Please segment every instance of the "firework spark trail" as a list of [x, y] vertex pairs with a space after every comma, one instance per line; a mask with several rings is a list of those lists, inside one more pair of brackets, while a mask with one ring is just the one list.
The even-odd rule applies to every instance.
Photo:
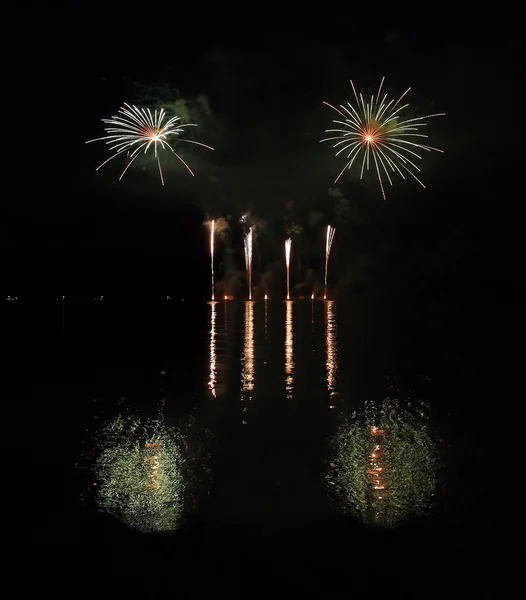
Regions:
[[334, 236], [335, 232], [335, 228], [330, 225], [327, 226], [326, 245], [325, 272], [324, 283], [324, 300], [328, 299], [327, 298], [327, 283], [328, 263], [329, 257]]
[[215, 224], [215, 220], [212, 220], [211, 225], [210, 241], [211, 263], [211, 281], [212, 287], [211, 300], [214, 301], [215, 297], [214, 287], [215, 289], [214, 280], [214, 244]]
[[252, 246], [253, 236], [252, 227], [250, 227], [249, 232], [245, 238], [244, 244], [245, 246], [245, 257], [246, 265], [248, 280], [249, 300], [252, 301]]
[[326, 102], [322, 102], [339, 114], [344, 120], [332, 120], [343, 128], [325, 130], [327, 133], [335, 133], [336, 135], [320, 140], [320, 142], [337, 140], [333, 147], [340, 147], [335, 156], [348, 151], [347, 157], [348, 161], [334, 182], [337, 182], [346, 169], [350, 169], [358, 156], [362, 157], [360, 180], [362, 178], [365, 165], [368, 171], [373, 160], [384, 199], [386, 199], [382, 178], [383, 172], [392, 187], [393, 185], [389, 169], [393, 175], [396, 171], [405, 180], [403, 171], [408, 173], [425, 188], [424, 184], [418, 178], [408, 165], [420, 172], [419, 168], [414, 162], [414, 157], [420, 160], [421, 156], [416, 150], [444, 152], [442, 150], [420, 143], [419, 138], [429, 137], [417, 131], [427, 125], [424, 120], [433, 117], [446, 115], [439, 113], [399, 121], [400, 113], [410, 104], [398, 105], [411, 88], [407, 89], [396, 101], [391, 100], [386, 103], [387, 93], [380, 99], [380, 95], [385, 77], [382, 78], [376, 98], [371, 96], [370, 103], [366, 101], [361, 93], [358, 95], [351, 79], [351, 83], [356, 104], [339, 105], [342, 110]]
[[287, 300], [290, 300], [290, 257], [292, 240], [290, 238], [285, 241], [285, 247], [286, 267], [287, 289]]
[[174, 154], [194, 177], [193, 171], [168, 141], [169, 136], [175, 137], [174, 141], [181, 141], [198, 145], [213, 150], [211, 146], [192, 140], [177, 138], [183, 132], [183, 128], [197, 126], [197, 124], [191, 123], [186, 124], [178, 123], [181, 117], [175, 116], [165, 121], [166, 115], [164, 109], [154, 110], [153, 115], [150, 109], [140, 109], [135, 106], [126, 103], [118, 110], [119, 114], [101, 121], [109, 126], [104, 128], [108, 135], [85, 142], [105, 141], [115, 153], [97, 167], [97, 171], [114, 158], [125, 152], [130, 160], [119, 178], [119, 182], [128, 169], [138, 156], [141, 150], [146, 154], [152, 145], [159, 170], [162, 185], [164, 185], [164, 180], [158, 152], [158, 144], [163, 150], [168, 149]]

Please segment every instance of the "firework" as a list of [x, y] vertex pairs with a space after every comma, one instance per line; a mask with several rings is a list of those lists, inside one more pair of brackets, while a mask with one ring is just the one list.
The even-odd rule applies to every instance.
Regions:
[[254, 228], [250, 227], [249, 232], [245, 238], [244, 242], [246, 267], [248, 280], [248, 284], [249, 300], [252, 301], [252, 255], [253, 233], [253, 229]]
[[292, 240], [290, 238], [285, 241], [285, 248], [286, 268], [287, 290], [287, 300], [290, 300], [290, 257]]
[[265, 299], [264, 308], [264, 328], [265, 340], [267, 339], [267, 335], [268, 327], [267, 328], [268, 322], [268, 304], [267, 302], [268, 298], [267, 294], [265, 294], [264, 299]]
[[327, 226], [326, 243], [325, 270], [324, 281], [324, 300], [328, 299], [327, 298], [327, 284], [328, 262], [330, 253], [335, 232], [335, 228], [330, 225]]
[[350, 421], [344, 422], [333, 441], [335, 455], [327, 477], [328, 482], [336, 493], [344, 511], [350, 510], [367, 523], [384, 527], [392, 527], [406, 520], [413, 515], [422, 515], [430, 510], [437, 487], [437, 470], [439, 462], [436, 446], [428, 431], [428, 427], [422, 407], [403, 409], [396, 400], [387, 399], [379, 408], [368, 402], [362, 415], [354, 414]]
[[445, 113], [438, 113], [410, 119], [401, 118], [401, 113], [410, 104], [398, 105], [411, 88], [407, 89], [396, 101], [392, 100], [387, 101], [387, 93], [380, 99], [384, 78], [382, 78], [376, 97], [371, 96], [370, 101], [366, 101], [361, 93], [358, 95], [352, 81], [350, 82], [354, 93], [356, 104], [340, 105], [341, 110], [326, 102], [323, 102], [343, 117], [343, 121], [336, 118], [333, 122], [343, 128], [325, 130], [336, 135], [320, 140], [320, 142], [337, 140], [333, 147], [339, 148], [335, 155], [346, 153], [347, 162], [335, 181], [336, 183], [346, 169], [350, 169], [357, 157], [361, 157], [361, 180], [365, 166], [368, 170], [372, 161], [374, 164], [384, 199], [386, 198], [382, 178], [383, 173], [392, 186], [391, 174], [398, 172], [404, 180], [404, 172], [408, 173], [425, 188], [425, 186], [412, 170], [421, 171], [413, 160], [423, 158], [416, 151], [443, 151], [419, 142], [428, 136], [419, 132], [421, 128], [426, 126], [425, 119], [445, 115]]
[[214, 244], [215, 224], [215, 220], [212, 220], [210, 230], [210, 242], [211, 264], [211, 281], [212, 287], [211, 300], [214, 301], [215, 297], [214, 286], [215, 288], [214, 281]]
[[[164, 186], [164, 180], [159, 156], [158, 147], [163, 150], [169, 149], [188, 170], [193, 177], [193, 171], [177, 152], [173, 148], [173, 142], [180, 141], [191, 143], [213, 150], [210, 146], [193, 140], [183, 139], [179, 137], [183, 132], [185, 127], [198, 126], [192, 123], [185, 124], [179, 123], [181, 117], [175, 116], [166, 120], [165, 109], [154, 110], [153, 115], [150, 109], [139, 108], [124, 103], [116, 115], [101, 121], [109, 126], [104, 128], [108, 135], [85, 142], [105, 141], [114, 153], [96, 169], [97, 171], [109, 161], [123, 153], [130, 159], [119, 178], [119, 182], [143, 149], [145, 155], [152, 147], [158, 165], [161, 182]], [[172, 143], [168, 141], [173, 139]]]
[[138, 420], [119, 416], [104, 427], [99, 436], [101, 448], [94, 466], [95, 483], [97, 491], [95, 499], [100, 509], [119, 518], [131, 528], [145, 532], [155, 532], [172, 531], [178, 528], [184, 512], [184, 501], [187, 492], [185, 478], [185, 460], [181, 449], [183, 439], [180, 434], [166, 429], [162, 420], [148, 423], [144, 425]]

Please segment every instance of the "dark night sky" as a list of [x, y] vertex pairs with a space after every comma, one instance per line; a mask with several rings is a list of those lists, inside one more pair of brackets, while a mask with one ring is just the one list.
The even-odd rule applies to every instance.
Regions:
[[[172, 277], [200, 279], [206, 267], [203, 215], [232, 215], [234, 223], [246, 209], [267, 223], [260, 242], [267, 266], [278, 258], [286, 228], [296, 222], [304, 227], [305, 269], [317, 266], [311, 261], [321, 243], [321, 225], [332, 221], [340, 228], [339, 277], [368, 280], [399, 265], [442, 273], [460, 268], [502, 278], [513, 237], [509, 230], [519, 201], [515, 159], [511, 149], [510, 128], [519, 116], [513, 116], [513, 90], [519, 78], [520, 29], [492, 17], [475, 23], [441, 14], [418, 19], [363, 19], [348, 11], [314, 8], [289, 8], [272, 4], [239, 12], [222, 6], [157, 4], [149, 11], [107, 9], [104, 3], [89, 3], [78, 8], [27, 11], [9, 74], [12, 89], [19, 90], [25, 123], [38, 114], [38, 126], [20, 144], [18, 164], [9, 167], [3, 193], [2, 250], [9, 281], [22, 286], [21, 271], [40, 284], [43, 270], [58, 285], [106, 285], [154, 282], [169, 288]], [[413, 182], [397, 180], [384, 203], [374, 179], [359, 181], [349, 173], [338, 184], [349, 208], [342, 218], [335, 215], [339, 203], [327, 193], [341, 167], [329, 144], [318, 144], [333, 116], [322, 100], [338, 103], [350, 100], [350, 77], [364, 90], [375, 89], [384, 74], [388, 91], [397, 94], [412, 86], [409, 99], [415, 115], [444, 110], [448, 115], [429, 124], [430, 143], [446, 150], [444, 155], [434, 154], [422, 165], [426, 191]], [[84, 145], [85, 140], [102, 135], [101, 117], [109, 116], [132, 95], [134, 81], [147, 86], [166, 85], [192, 103], [201, 93], [207, 96], [212, 114], [201, 122], [196, 139], [213, 144], [216, 152], [191, 148], [185, 155], [197, 174], [194, 179], [171, 160], [163, 162], [168, 184], [162, 189], [155, 168], [132, 170], [116, 185], [119, 164], [94, 171], [106, 156], [103, 144]], [[234, 234], [230, 243], [240, 253], [240, 238]]]

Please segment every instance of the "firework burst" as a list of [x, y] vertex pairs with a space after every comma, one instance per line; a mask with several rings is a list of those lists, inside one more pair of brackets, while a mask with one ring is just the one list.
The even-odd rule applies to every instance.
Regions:
[[369, 169], [373, 161], [384, 199], [386, 198], [382, 178], [383, 174], [392, 186], [391, 175], [397, 173], [405, 180], [404, 173], [408, 173], [425, 188], [425, 186], [412, 170], [421, 171], [414, 161], [422, 158], [418, 151], [444, 151], [424, 144], [420, 141], [428, 136], [420, 132], [421, 128], [426, 126], [425, 119], [445, 115], [445, 113], [438, 113], [415, 118], [400, 120], [402, 111], [410, 104], [399, 105], [411, 88], [409, 88], [396, 100], [387, 100], [387, 93], [380, 99], [384, 78], [382, 78], [376, 97], [372, 95], [369, 102], [363, 96], [361, 92], [358, 96], [352, 80], [350, 81], [357, 104], [348, 103], [337, 108], [324, 100], [325, 104], [337, 112], [344, 120], [336, 119], [332, 122], [342, 127], [337, 129], [330, 129], [325, 132], [336, 134], [319, 142], [337, 140], [333, 147], [338, 149], [336, 156], [346, 152], [347, 162], [335, 181], [337, 182], [346, 169], [350, 169], [357, 158], [361, 163], [360, 180], [365, 168]]
[[159, 155], [159, 150], [170, 150], [188, 170], [193, 177], [194, 174], [190, 167], [174, 149], [172, 143], [177, 141], [192, 143], [213, 150], [210, 146], [191, 140], [179, 138], [185, 127], [198, 126], [192, 123], [182, 124], [178, 115], [166, 120], [165, 109], [154, 110], [139, 108], [126, 104], [118, 110], [119, 114], [108, 119], [101, 120], [108, 125], [105, 129], [108, 135], [85, 142], [105, 141], [114, 153], [96, 169], [97, 171], [115, 157], [125, 153], [130, 159], [119, 178], [119, 182], [143, 149], [145, 154], [152, 148], [158, 165], [161, 182], [164, 186], [164, 180]]

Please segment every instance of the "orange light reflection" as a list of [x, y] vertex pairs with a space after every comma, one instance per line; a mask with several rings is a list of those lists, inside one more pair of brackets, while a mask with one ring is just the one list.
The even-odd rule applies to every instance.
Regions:
[[[385, 490], [385, 481], [382, 476], [384, 468], [382, 459], [383, 453], [383, 449], [381, 444], [377, 443], [369, 458], [369, 468], [368, 472], [371, 485], [374, 490]], [[384, 432], [375, 426], [370, 428], [370, 433], [373, 438], [382, 438], [384, 433]], [[384, 496], [385, 492], [381, 492], [382, 495], [377, 495], [377, 500], [382, 500]]]
[[326, 360], [327, 388], [332, 399], [336, 394], [336, 384], [338, 367], [337, 344], [337, 326], [334, 308], [334, 301], [327, 301], [325, 304], [326, 315], [325, 313], [326, 335]]
[[216, 384], [217, 380], [216, 361], [216, 317], [217, 319], [216, 310], [216, 302], [211, 302], [211, 318], [210, 341], [210, 369], [208, 386], [215, 399], [216, 396]]
[[[244, 342], [242, 362], [242, 399], [245, 401], [252, 399], [252, 392], [254, 389], [254, 327], [254, 305], [250, 300], [245, 303], [245, 315]], [[247, 410], [247, 406], [243, 406], [243, 411]], [[244, 419], [243, 424], [248, 423]]]
[[[160, 472], [160, 466], [159, 459], [157, 455], [160, 448], [159, 444], [155, 443], [148, 443], [144, 446], [147, 452], [146, 460], [149, 464], [151, 471], [148, 476], [148, 482], [147, 487], [151, 489], [159, 489], [160, 485], [159, 484], [158, 479]], [[153, 454], [154, 451], [156, 454]]]
[[286, 376], [285, 380], [286, 386], [286, 398], [292, 398], [293, 384], [293, 371], [294, 367], [293, 356], [293, 301], [286, 301], [285, 342], [285, 372]]

